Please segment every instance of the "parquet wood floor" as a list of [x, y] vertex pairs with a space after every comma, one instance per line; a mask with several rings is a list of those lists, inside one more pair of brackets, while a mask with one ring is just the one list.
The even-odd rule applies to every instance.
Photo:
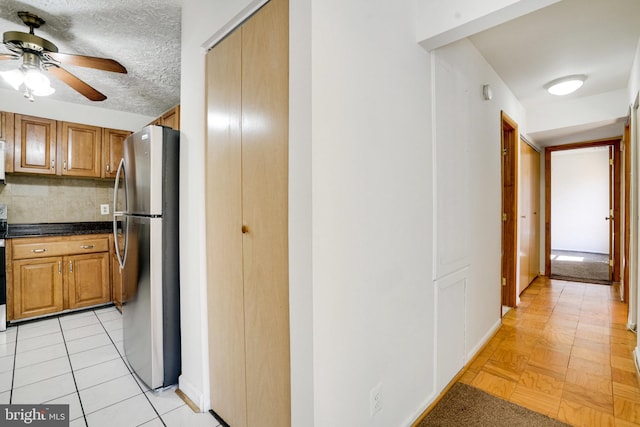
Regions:
[[542, 277], [535, 280], [521, 295], [521, 305], [504, 316], [500, 329], [470, 365], [459, 380], [502, 398], [575, 426], [606, 426], [619, 427], [640, 426], [640, 382], [637, 375], [632, 353], [637, 343], [636, 335], [626, 329], [627, 317], [627, 304], [620, 302], [617, 287], [555, 280]]

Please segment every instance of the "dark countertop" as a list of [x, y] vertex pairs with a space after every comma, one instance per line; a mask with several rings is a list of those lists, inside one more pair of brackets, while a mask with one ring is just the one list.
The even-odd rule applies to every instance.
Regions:
[[102, 221], [100, 222], [83, 222], [61, 223], [45, 223], [23, 224], [8, 224], [5, 238], [35, 237], [72, 235], [113, 233], [113, 225], [112, 221]]

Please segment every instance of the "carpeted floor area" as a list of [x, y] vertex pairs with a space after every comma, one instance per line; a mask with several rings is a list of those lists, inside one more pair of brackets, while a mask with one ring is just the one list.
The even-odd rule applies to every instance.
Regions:
[[465, 427], [469, 426], [484, 427], [561, 427], [569, 425], [494, 396], [468, 385], [458, 382], [450, 389], [430, 413], [419, 423], [416, 427]]
[[552, 276], [567, 278], [572, 278], [586, 280], [592, 280], [600, 283], [610, 281], [609, 270], [609, 254], [604, 254], [569, 251], [564, 251], [552, 249], [551, 258], [551, 272]]

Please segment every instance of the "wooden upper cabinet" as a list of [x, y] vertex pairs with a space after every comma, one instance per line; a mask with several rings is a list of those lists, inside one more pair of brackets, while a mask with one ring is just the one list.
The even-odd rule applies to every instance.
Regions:
[[91, 178], [99, 178], [114, 179], [122, 154], [123, 141], [132, 132], [88, 125], [4, 112], [0, 112], [0, 140], [5, 140], [5, 171], [9, 172]]
[[4, 112], [0, 112], [0, 140], [5, 141], [5, 172], [13, 172], [14, 170], [13, 158], [14, 150], [14, 113]]
[[60, 142], [60, 163], [58, 166], [59, 174], [65, 176], [94, 177], [101, 177], [102, 141], [102, 128], [94, 126], [65, 122], [61, 122], [59, 142]]
[[132, 133], [125, 131], [105, 128], [103, 131], [103, 157], [102, 178], [115, 178], [117, 171], [117, 169], [123, 156], [123, 141]]
[[166, 126], [171, 128], [175, 130], [179, 130], [180, 122], [180, 106], [178, 105], [164, 113], [159, 117], [149, 124], [152, 125], [157, 125]]
[[179, 105], [178, 105], [164, 114], [161, 118], [161, 125], [169, 127], [175, 130], [179, 130], [180, 126], [180, 109]]
[[52, 175], [56, 175], [56, 148], [57, 122], [54, 120], [17, 114], [15, 114], [14, 123], [15, 132], [14, 135], [14, 172], [20, 172]]

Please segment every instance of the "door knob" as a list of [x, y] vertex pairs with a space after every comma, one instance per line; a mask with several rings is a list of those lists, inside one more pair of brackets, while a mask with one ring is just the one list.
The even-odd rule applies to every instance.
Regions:
[[242, 225], [242, 233], [245, 234], [249, 232], [249, 227], [246, 225]]

